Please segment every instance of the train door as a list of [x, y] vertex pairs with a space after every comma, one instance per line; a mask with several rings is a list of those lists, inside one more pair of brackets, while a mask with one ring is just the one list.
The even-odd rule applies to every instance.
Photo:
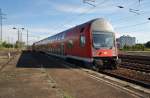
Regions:
[[64, 55], [64, 43], [61, 43], [61, 47], [60, 52], [61, 50], [61, 55]]

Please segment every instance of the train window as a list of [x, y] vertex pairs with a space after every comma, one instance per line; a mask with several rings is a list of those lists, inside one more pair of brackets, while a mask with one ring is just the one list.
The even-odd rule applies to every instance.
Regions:
[[59, 34], [59, 40], [61, 40], [61, 36], [63, 35]]
[[69, 48], [73, 48], [73, 40], [69, 40], [67, 44], [68, 49]]
[[57, 40], [61, 39], [60, 38], [60, 35], [57, 35]]
[[85, 46], [86, 41], [84, 40], [86, 40], [84, 35], [81, 35], [80, 38], [80, 46], [83, 47]]
[[62, 34], [60, 34], [60, 40], [62, 40]]
[[62, 39], [66, 38], [65, 37], [65, 33], [62, 34]]

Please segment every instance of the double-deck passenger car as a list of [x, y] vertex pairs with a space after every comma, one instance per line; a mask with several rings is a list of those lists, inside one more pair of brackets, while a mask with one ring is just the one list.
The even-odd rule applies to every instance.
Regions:
[[84, 62], [89, 66], [90, 66], [93, 68], [98, 70], [104, 68], [111, 68], [116, 69], [118, 64], [119, 59], [118, 58], [117, 47], [116, 42], [115, 33], [111, 24], [106, 20], [102, 18], [98, 18], [74, 27], [62, 32], [39, 41], [33, 44], [33, 50], [35, 51], [39, 51], [44, 52], [48, 54], [52, 54], [57, 56], [62, 57], [66, 59], [72, 59]]

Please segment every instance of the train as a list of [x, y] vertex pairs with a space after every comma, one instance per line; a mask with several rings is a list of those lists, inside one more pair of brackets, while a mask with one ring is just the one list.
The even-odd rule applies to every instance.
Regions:
[[106, 19], [102, 18], [96, 18], [85, 23], [78, 25], [67, 30], [61, 32], [52, 36], [46, 38], [37, 42], [33, 43], [32, 48], [33, 51], [39, 52], [43, 52], [50, 55], [55, 55], [55, 56], [63, 58], [67, 60], [75, 60], [83, 62], [84, 64], [93, 69], [98, 71], [102, 69], [117, 69], [118, 64], [121, 62], [119, 58], [118, 57], [118, 52], [117, 48], [115, 32], [111, 24]]

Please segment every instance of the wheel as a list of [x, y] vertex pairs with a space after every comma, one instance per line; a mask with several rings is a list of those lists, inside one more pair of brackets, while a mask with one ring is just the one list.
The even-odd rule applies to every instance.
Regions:
[[93, 64], [93, 70], [97, 71], [98, 72], [104, 69], [102, 62], [101, 64], [98, 62], [94, 61]]
[[100, 70], [98, 66], [94, 65], [93, 65], [92, 69], [97, 72], [101, 71]]
[[119, 63], [117, 61], [113, 61], [112, 64], [111, 68], [112, 70], [116, 70], [118, 67]]
[[116, 70], [118, 66], [117, 64], [113, 64], [111, 67], [112, 70]]

